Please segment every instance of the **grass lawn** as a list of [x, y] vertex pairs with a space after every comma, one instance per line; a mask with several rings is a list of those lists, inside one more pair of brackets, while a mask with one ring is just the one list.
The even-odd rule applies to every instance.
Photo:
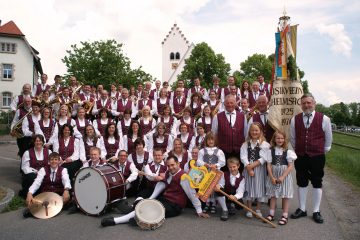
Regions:
[[[333, 145], [331, 149], [326, 155], [326, 165], [332, 169], [338, 176], [344, 179], [344, 180], [353, 184], [356, 190], [360, 190], [360, 151], [339, 146]], [[353, 137], [335, 133], [333, 135], [333, 142], [344, 144], [360, 148], [360, 138]]]

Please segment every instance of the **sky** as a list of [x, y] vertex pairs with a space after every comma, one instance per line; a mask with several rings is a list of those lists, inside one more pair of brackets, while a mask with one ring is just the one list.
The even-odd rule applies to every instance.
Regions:
[[360, 0], [331, 0], [273, 1], [257, 0], [248, 1], [230, 0], [180, 0], [176, 1], [160, 0], [125, 1], [121, 0], [48, 0], [44, 1], [38, 0], [27, 1], [15, 0], [10, 1], [0, 0], [0, 17], [3, 25], [12, 19], [24, 34], [31, 45], [39, 52], [44, 72], [48, 74], [50, 83], [56, 74], [66, 74], [66, 66], [61, 60], [71, 48], [72, 43], [80, 45], [80, 41], [95, 41], [114, 39], [119, 43], [124, 43], [123, 51], [130, 58], [132, 69], [142, 66], [144, 71], [161, 80], [162, 72], [162, 42], [175, 22], [187, 39], [195, 44], [205, 42], [217, 53], [221, 53], [230, 64], [233, 71], [240, 70], [240, 63], [255, 53], [269, 55], [275, 52], [275, 33], [279, 17], [283, 15], [284, 5], [287, 13], [291, 18], [291, 24], [298, 24], [297, 61], [299, 68], [305, 72], [304, 80], [308, 80], [310, 92], [314, 94], [316, 101], [327, 106], [340, 102], [360, 102], [360, 25]]

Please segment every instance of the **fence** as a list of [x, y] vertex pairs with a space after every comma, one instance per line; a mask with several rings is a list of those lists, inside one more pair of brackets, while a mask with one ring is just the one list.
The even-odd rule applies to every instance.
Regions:
[[[353, 149], [358, 150], [360, 150], [360, 148], [355, 147], [351, 146], [338, 143], [334, 142], [331, 143], [334, 145], [336, 145], [344, 147]], [[351, 134], [338, 131], [334, 131], [334, 130], [331, 132], [336, 133], [349, 136], [353, 137], [360, 138], [360, 135]]]
[[12, 115], [9, 109], [9, 111], [2, 111], [1, 109], [0, 114], [0, 128], [1, 130], [6, 129], [10, 129], [10, 128], [12, 121]]

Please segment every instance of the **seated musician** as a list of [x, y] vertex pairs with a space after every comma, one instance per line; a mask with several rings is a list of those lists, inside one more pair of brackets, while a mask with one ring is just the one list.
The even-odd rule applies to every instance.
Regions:
[[161, 148], [164, 153], [166, 153], [170, 151], [173, 147], [173, 137], [167, 133], [166, 132], [166, 126], [164, 123], [160, 122], [156, 127], [155, 132], [149, 139], [148, 151], [152, 153], [155, 148]]
[[51, 154], [51, 150], [43, 148], [44, 141], [44, 137], [41, 135], [35, 135], [32, 139], [33, 148], [31, 148], [25, 152], [22, 158], [22, 169], [24, 173], [22, 180], [22, 190], [19, 191], [19, 196], [25, 197], [30, 187], [36, 178], [39, 171], [42, 167], [47, 166], [49, 162], [48, 159], [49, 154]]
[[200, 115], [200, 113], [204, 107], [204, 103], [203, 105], [201, 101], [200, 102], [200, 97], [199, 93], [195, 92], [191, 95], [191, 100], [190, 107], [192, 111], [192, 116], [194, 119], [196, 115], [197, 117], [198, 119]]
[[151, 110], [149, 106], [144, 106], [142, 110], [142, 115], [139, 119], [139, 121], [142, 131], [143, 135], [147, 137], [147, 139], [149, 139], [155, 131], [156, 123], [156, 121], [151, 114]]
[[[190, 145], [193, 146], [197, 146], [201, 149], [205, 147], [205, 141], [206, 133], [207, 133], [205, 124], [201, 123], [198, 123], [197, 128], [196, 126], [197, 132], [197, 137], [193, 136]], [[191, 152], [190, 149], [189, 152]]]
[[93, 124], [96, 134], [98, 137], [102, 137], [105, 135], [105, 131], [106, 127], [110, 122], [114, 122], [114, 119], [111, 119], [107, 110], [103, 108], [99, 110], [99, 116], [100, 114], [101, 118], [94, 119]]
[[112, 105], [112, 101], [109, 99], [108, 98], [108, 92], [105, 90], [104, 89], [101, 93], [101, 98], [98, 99], [94, 105], [92, 109], [92, 115], [96, 117], [96, 118], [100, 118], [99, 110], [103, 108], [105, 108], [110, 116], [111, 116]]
[[188, 124], [190, 128], [189, 132], [193, 135], [196, 135], [195, 131], [194, 131], [196, 127], [196, 122], [192, 116], [192, 111], [190, 107], [186, 107], [184, 110], [183, 115], [183, 117], [178, 120], [177, 133], [179, 136], [180, 132], [180, 128], [179, 128], [181, 123], [186, 123]]
[[157, 108], [155, 100], [149, 99], [149, 92], [147, 89], [143, 89], [142, 92], [142, 99], [140, 99], [139, 98], [138, 103], [136, 106], [137, 115], [140, 117], [142, 116], [142, 110], [145, 105], [149, 106], [151, 111], [151, 115], [153, 115], [154, 116], [157, 112]]
[[[39, 188], [41, 192], [53, 192], [58, 194], [62, 196], [64, 203], [66, 203], [70, 200], [70, 196], [69, 191], [71, 187], [70, 181], [67, 169], [60, 166], [61, 160], [59, 154], [54, 152], [49, 155], [49, 165], [43, 167], [39, 171], [35, 180], [29, 189], [26, 200], [27, 205], [29, 206], [35, 202], [33, 196]], [[22, 215], [26, 218], [32, 216], [29, 209], [26, 209]]]
[[211, 107], [208, 105], [206, 105], [203, 110], [203, 116], [198, 119], [198, 124], [200, 123], [204, 124], [206, 132], [210, 132], [212, 127], [212, 121], [213, 119], [211, 111]]
[[171, 107], [167, 105], [163, 109], [162, 115], [157, 121], [158, 125], [161, 122], [165, 124], [166, 126], [166, 133], [174, 137], [176, 137], [177, 133], [176, 129], [178, 125], [178, 121], [176, 117], [173, 116]]
[[23, 142], [23, 151], [25, 151], [32, 147], [33, 147], [31, 143], [32, 142], [32, 138], [35, 134], [35, 124], [41, 119], [40, 110], [40, 102], [34, 101], [33, 99], [32, 104], [32, 109], [33, 113], [25, 118], [22, 123], [22, 130], [24, 135]]
[[[128, 155], [126, 151], [124, 150], [120, 150], [118, 154], [118, 160], [114, 164], [115, 167], [120, 170], [126, 180], [125, 180], [127, 192], [126, 191], [126, 196], [128, 197], [133, 196], [136, 192], [138, 185], [134, 186], [130, 183], [132, 183], [136, 180], [137, 180], [138, 175], [138, 171], [134, 163], [129, 161], [128, 160]], [[132, 190], [128, 189], [132, 188]]]
[[[164, 181], [166, 182], [158, 182], [155, 187], [153, 194], [148, 199], [155, 199], [161, 202], [165, 209], [165, 218], [175, 217], [181, 214], [182, 210], [186, 205], [187, 199], [190, 199], [199, 217], [210, 218], [209, 215], [202, 212], [201, 203], [199, 199], [196, 196], [195, 198], [196, 190], [190, 187], [190, 183], [188, 179], [181, 180], [181, 176], [186, 173], [181, 169], [180, 164], [178, 160], [175, 156], [170, 156], [172, 157], [167, 158], [166, 164], [168, 169], [165, 174]], [[128, 214], [121, 217], [113, 218], [111, 217], [102, 219], [101, 224], [103, 226], [113, 226], [116, 224], [125, 223], [129, 223], [134, 226], [138, 226], [134, 218], [135, 216], [135, 210], [137, 203], [143, 199], [140, 197], [135, 200], [135, 201], [132, 207], [128, 206]], [[163, 193], [160, 197], [160, 195], [163, 191]]]
[[181, 139], [183, 143], [183, 148], [188, 151], [191, 152], [191, 150], [194, 146], [194, 142], [191, 141], [193, 136], [193, 134], [191, 133], [189, 124], [182, 122], [179, 126], [180, 134], [177, 135], [177, 138]]
[[70, 179], [74, 179], [73, 178], [82, 165], [82, 162], [79, 160], [80, 156], [80, 140], [74, 137], [73, 138], [74, 131], [72, 126], [68, 124], [64, 124], [61, 128], [58, 140], [54, 142], [53, 147], [53, 151], [58, 153], [60, 157], [60, 162], [63, 168], [67, 168], [69, 175]]
[[100, 166], [106, 163], [101, 160], [101, 149], [95, 146], [90, 148], [90, 160], [84, 163], [83, 168], [88, 167], [93, 167]]
[[184, 168], [187, 162], [191, 160], [191, 154], [184, 148], [183, 147], [183, 143], [181, 139], [180, 138], [176, 138], [174, 141], [173, 146], [174, 147], [171, 151], [166, 154], [165, 153], [165, 158], [172, 156], [176, 156], [180, 165], [181, 169], [185, 169]]
[[[120, 119], [125, 117], [125, 110], [127, 109], [131, 109], [131, 114], [130, 118], [135, 118], [137, 114], [137, 112], [134, 100], [131, 100], [128, 95], [128, 90], [124, 88], [121, 93], [121, 98], [120, 98], [114, 103], [112, 103], [112, 109], [111, 114], [115, 117], [119, 116]], [[136, 89], [133, 89], [133, 93], [135, 90]], [[132, 96], [135, 97], [135, 95]]]
[[35, 134], [38, 134], [43, 136], [45, 141], [44, 144], [47, 144], [49, 141], [54, 128], [55, 128], [55, 121], [52, 119], [51, 108], [44, 108], [41, 113], [41, 120], [38, 121], [35, 125]]
[[125, 150], [129, 154], [133, 153], [135, 150], [134, 143], [136, 140], [137, 139], [143, 139], [145, 143], [145, 151], [147, 150], [148, 142], [147, 137], [142, 134], [142, 131], [141, 126], [138, 121], [132, 121], [132, 122], [130, 125], [128, 132], [128, 134], [123, 137], [122, 146], [121, 144], [121, 149]]
[[113, 122], [111, 122], [106, 125], [105, 131], [105, 135], [101, 138], [98, 141], [99, 146], [101, 146], [101, 159], [105, 162], [115, 162], [117, 159], [118, 152], [120, 151], [120, 144], [122, 141], [122, 136], [119, 136], [118, 132], [116, 128], [116, 124]]
[[131, 124], [133, 120], [131, 119], [132, 111], [132, 110], [128, 108], [126, 109], [125, 109], [123, 113], [124, 117], [123, 119], [119, 120], [117, 124], [117, 128], [119, 133], [119, 135], [123, 136], [127, 135]]
[[83, 164], [88, 160], [90, 160], [91, 156], [90, 150], [92, 147], [96, 147], [101, 148], [99, 139], [96, 135], [94, 127], [91, 125], [87, 125], [85, 128], [85, 132], [82, 139], [80, 141], [80, 159], [83, 163]]

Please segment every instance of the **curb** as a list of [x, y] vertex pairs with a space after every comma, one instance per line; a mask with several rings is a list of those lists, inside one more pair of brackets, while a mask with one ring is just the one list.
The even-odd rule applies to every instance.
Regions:
[[15, 145], [18, 143], [15, 141], [0, 141], [0, 145], [4, 145], [9, 144]]
[[5, 190], [7, 190], [7, 196], [1, 201], [0, 202], [0, 213], [1, 213], [5, 210], [12, 199], [15, 195], [14, 191], [11, 189], [3, 187], [0, 187], [1, 188]]

